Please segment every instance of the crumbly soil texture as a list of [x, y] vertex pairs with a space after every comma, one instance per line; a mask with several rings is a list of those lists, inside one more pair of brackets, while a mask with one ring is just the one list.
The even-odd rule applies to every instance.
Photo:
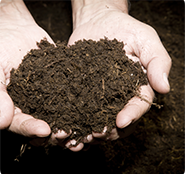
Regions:
[[24, 58], [18, 69], [13, 69], [11, 72], [11, 79], [7, 89], [9, 94], [17, 107], [21, 108], [24, 113], [29, 114], [38, 119], [42, 119], [48, 123], [53, 133], [55, 133], [59, 130], [63, 130], [68, 133], [72, 130], [72, 133], [69, 138], [77, 140], [77, 144], [82, 141], [84, 137], [94, 132], [102, 132], [106, 126], [108, 134], [116, 125], [116, 116], [121, 109], [125, 106], [132, 97], [139, 95], [139, 89], [141, 85], [147, 85], [148, 81], [146, 75], [138, 62], [134, 62], [127, 57], [123, 49], [124, 45], [122, 42], [119, 42], [115, 39], [111, 41], [106, 38], [99, 41], [88, 40], [78, 41], [73, 45], [68, 47], [66, 42], [57, 43], [55, 46], [49, 43], [45, 39], [38, 43], [39, 49], [32, 49]]

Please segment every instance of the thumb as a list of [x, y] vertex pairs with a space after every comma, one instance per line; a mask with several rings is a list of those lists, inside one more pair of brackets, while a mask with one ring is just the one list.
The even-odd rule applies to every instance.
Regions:
[[8, 127], [11, 123], [13, 117], [14, 111], [14, 106], [13, 102], [9, 96], [6, 90], [6, 82], [4, 72], [2, 67], [0, 65], [0, 129], [4, 129]]
[[171, 61], [168, 55], [159, 54], [157, 58], [152, 59], [148, 65], [147, 69], [147, 73], [150, 84], [154, 90], [155, 90], [160, 93], [168, 93], [170, 90], [170, 86], [168, 81], [168, 77], [171, 66]]
[[158, 36], [156, 31], [150, 28], [149, 30], [148, 28], [148, 35], [146, 34], [148, 36], [150, 36], [150, 39], [146, 39], [146, 38], [146, 36], [143, 36], [145, 39], [143, 42], [145, 44], [141, 47], [140, 48], [140, 59], [142, 64], [147, 70], [147, 74], [149, 81], [150, 84], [153, 89], [160, 93], [168, 93], [170, 90], [170, 88], [168, 80], [168, 76], [170, 71], [171, 65], [171, 59], [163, 45], [160, 40]]
[[35, 136], [40, 137], [44, 137], [48, 136], [51, 132], [51, 130], [48, 124], [42, 120], [36, 119], [30, 115], [22, 113], [22, 112], [19, 108], [15, 108], [15, 114], [12, 121], [10, 127], [9, 125], [9, 130], [18, 134], [20, 134], [29, 137], [33, 137]]

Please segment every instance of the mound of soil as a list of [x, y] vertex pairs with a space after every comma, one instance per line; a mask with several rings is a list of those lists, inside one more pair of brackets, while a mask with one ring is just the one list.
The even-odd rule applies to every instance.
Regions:
[[44, 40], [37, 44], [40, 49], [33, 49], [27, 54], [17, 70], [13, 69], [11, 72], [11, 79], [7, 89], [16, 106], [22, 109], [23, 112], [31, 115], [48, 123], [54, 133], [60, 130], [65, 130], [68, 134], [71, 128], [72, 131], [70, 138], [77, 140], [77, 144], [86, 136], [93, 132], [102, 132], [107, 125], [107, 133], [117, 126], [115, 120], [117, 114], [131, 98], [139, 94], [139, 89], [141, 85], [147, 85], [148, 81], [146, 75], [143, 71], [139, 63], [135, 63], [126, 56], [123, 47], [123, 43], [119, 42], [115, 39], [111, 41], [106, 38], [99, 41], [87, 40], [79, 41], [68, 48], [66, 42], [59, 43], [55, 46]]

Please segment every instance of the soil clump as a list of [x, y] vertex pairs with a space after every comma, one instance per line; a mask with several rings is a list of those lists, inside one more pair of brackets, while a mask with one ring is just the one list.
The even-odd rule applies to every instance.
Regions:
[[38, 43], [37, 42], [39, 49], [32, 49], [25, 57], [17, 70], [12, 69], [11, 74], [11, 79], [7, 89], [16, 106], [20, 108], [24, 113], [29, 114], [36, 118], [41, 119], [47, 122], [51, 128], [52, 132], [56, 133], [59, 130], [63, 130], [68, 133], [72, 130], [72, 133], [68, 139], [75, 139], [78, 143], [83, 140], [84, 137], [94, 132], [102, 132], [106, 125], [108, 134], [116, 125], [116, 116], [121, 109], [125, 106], [132, 97], [139, 96], [139, 90], [140, 86], [148, 84], [147, 77], [138, 62], [134, 62], [127, 57], [123, 48], [124, 44], [115, 40], [109, 40], [106, 38], [99, 41], [88, 40], [78, 41], [73, 45], [68, 47], [66, 42], [57, 43], [56, 46], [49, 43], [45, 39]]

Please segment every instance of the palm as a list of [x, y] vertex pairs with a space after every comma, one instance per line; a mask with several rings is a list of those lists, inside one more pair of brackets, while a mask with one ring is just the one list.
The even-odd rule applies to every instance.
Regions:
[[17, 68], [19, 64], [20, 64], [22, 59], [27, 53], [29, 51], [32, 49], [37, 48], [36, 42], [38, 42], [45, 37], [46, 38], [51, 42], [53, 42], [52, 41], [48, 34], [42, 29], [34, 23], [32, 24], [34, 25], [25, 26], [21, 26], [8, 23], [7, 25], [3, 25], [3, 27], [0, 27], [0, 39], [1, 37], [0, 44], [0, 52], [2, 56], [0, 60], [1, 63], [4, 69], [7, 65], [10, 68]]
[[123, 41], [126, 45], [125, 50], [126, 48], [128, 50], [126, 47], [130, 47], [130, 51], [135, 52], [139, 49], [136, 45], [139, 39], [136, 32], [137, 25], [140, 26], [144, 28], [142, 23], [136, 20], [130, 16], [126, 14], [120, 12], [116, 12], [112, 11], [113, 12], [108, 12], [108, 14], [100, 15], [93, 18], [87, 22], [77, 26], [70, 38], [69, 41], [69, 45], [74, 43], [76, 41], [82, 39], [89, 39], [98, 40], [101, 38], [108, 37], [109, 39], [113, 39], [115, 38], [120, 41]]
[[[40, 42], [41, 39], [45, 38], [51, 43], [55, 44], [50, 37], [43, 29], [38, 26], [28, 12], [27, 13], [28, 16], [22, 16], [18, 19], [14, 19], [8, 16], [6, 20], [6, 16], [2, 16], [0, 23], [0, 51], [1, 55], [0, 60], [0, 82], [5, 82], [8, 83], [10, 78], [10, 72], [12, 68], [17, 68], [21, 62], [24, 56], [32, 49], [38, 49], [36, 42]], [[31, 115], [23, 114], [19, 108], [14, 108], [12, 101], [6, 92], [5, 85], [0, 83], [0, 116], [4, 116], [0, 118], [0, 129], [2, 129], [9, 126], [9, 130], [25, 136], [32, 137], [44, 137], [48, 136], [51, 132], [49, 125], [45, 121], [34, 119]], [[63, 131], [51, 135], [50, 140], [51, 144], [58, 144], [64, 146], [65, 144], [61, 142], [69, 135]], [[33, 144], [38, 145], [42, 144], [44, 139], [33, 139], [32, 142]], [[25, 21], [24, 17], [27, 19]]]

